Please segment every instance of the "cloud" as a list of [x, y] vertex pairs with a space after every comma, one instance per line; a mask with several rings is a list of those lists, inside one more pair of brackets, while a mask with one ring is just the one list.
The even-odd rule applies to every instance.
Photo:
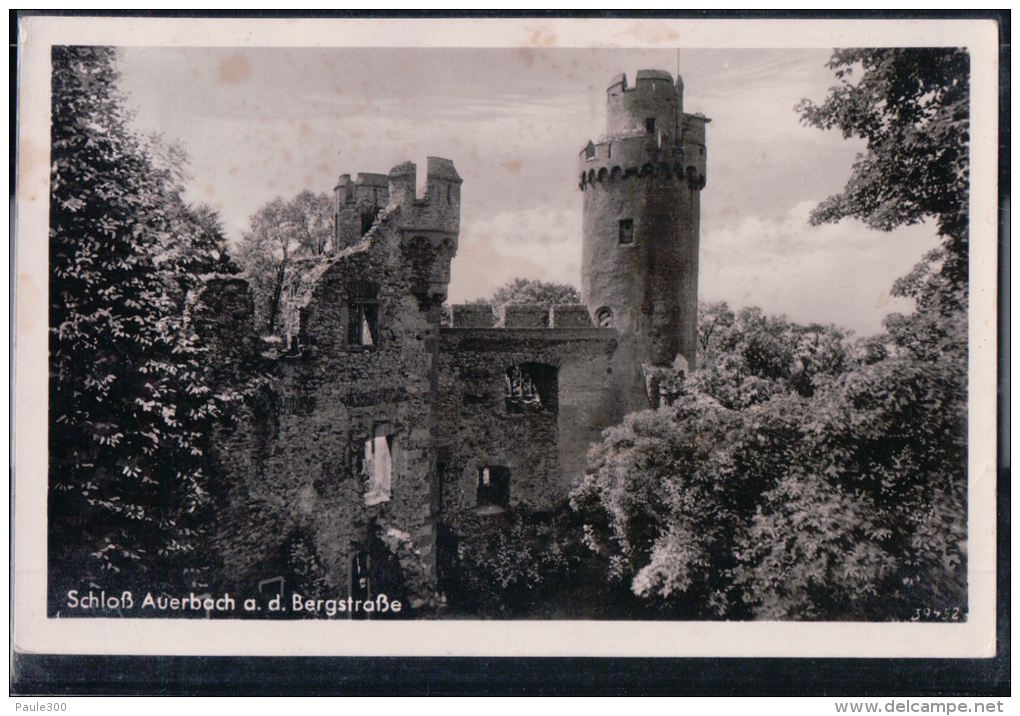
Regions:
[[757, 305], [768, 313], [784, 314], [799, 322], [836, 323], [864, 335], [880, 331], [883, 317], [891, 312], [910, 310], [911, 302], [889, 296], [893, 282], [911, 269], [926, 252], [938, 244], [932, 227], [919, 225], [888, 232], [874, 231], [855, 220], [810, 227], [807, 219], [814, 202], [800, 202], [777, 218], [745, 217], [733, 228], [703, 231], [700, 244], [700, 295], [703, 300], [725, 300], [735, 307]]
[[534, 208], [500, 212], [489, 218], [473, 222], [462, 227], [458, 253], [452, 264], [450, 300], [455, 303], [491, 295], [496, 289], [515, 278], [528, 278], [580, 286], [581, 232], [581, 218], [579, 208], [549, 205]]
[[[605, 128], [605, 86], [613, 74], [651, 67], [673, 68], [674, 51], [530, 48], [526, 50], [358, 48], [121, 48], [122, 84], [139, 130], [160, 132], [189, 149], [193, 179], [189, 197], [218, 208], [231, 240], [239, 238], [254, 210], [276, 196], [292, 196], [303, 189], [330, 192], [339, 173], [384, 172], [408, 158], [423, 167], [425, 154], [452, 158], [463, 178], [461, 250], [453, 265], [452, 300], [485, 296], [515, 276], [579, 284], [581, 242], [581, 195], [576, 184], [577, 151]], [[806, 214], [820, 199], [842, 189], [861, 144], [801, 124], [793, 106], [803, 97], [821, 99], [835, 79], [825, 65], [829, 50], [698, 50], [681, 50], [686, 109], [708, 114], [708, 184], [701, 196], [701, 297], [787, 313], [793, 320], [835, 322], [867, 333], [878, 329], [885, 312], [906, 306], [889, 300], [888, 289], [934, 242], [932, 229], [921, 226], [883, 235], [850, 221], [834, 226], [808, 227]], [[237, 83], [219, 81], [222, 70]]]

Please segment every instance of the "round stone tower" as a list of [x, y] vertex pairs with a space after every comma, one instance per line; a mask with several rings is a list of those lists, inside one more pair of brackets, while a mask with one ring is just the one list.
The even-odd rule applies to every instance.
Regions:
[[580, 183], [583, 197], [582, 297], [597, 325], [617, 328], [620, 341], [612, 363], [613, 418], [658, 404], [655, 369], [674, 365], [680, 355], [690, 370], [694, 369], [696, 348], [699, 223], [699, 196], [706, 180], [705, 116], [683, 113], [683, 81], [662, 70], [640, 70], [632, 88], [623, 73], [612, 80], [607, 91], [607, 134], [584, 148], [579, 155]]

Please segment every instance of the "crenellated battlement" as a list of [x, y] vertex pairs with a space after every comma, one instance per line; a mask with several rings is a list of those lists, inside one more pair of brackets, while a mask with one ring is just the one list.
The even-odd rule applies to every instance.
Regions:
[[372, 190], [377, 189], [388, 190], [389, 181], [387, 175], [375, 173], [357, 173], [353, 181], [350, 174], [344, 174], [340, 176], [334, 191], [345, 190], [342, 199], [346, 201], [352, 201], [364, 191], [366, 195]]
[[613, 93], [614, 91], [651, 93], [656, 92], [664, 93], [668, 91], [676, 92], [678, 86], [682, 89], [682, 79], [678, 85], [674, 84], [673, 77], [668, 71], [643, 69], [638, 71], [635, 76], [635, 83], [632, 87], [628, 85], [626, 73], [620, 73], [612, 78], [607, 88], [607, 93]]
[[[420, 199], [417, 195], [417, 168], [414, 162], [404, 162], [392, 168], [388, 175], [389, 194], [392, 201], [401, 205], [405, 209], [418, 209], [416, 216], [430, 216], [435, 219], [456, 218], [456, 225], [445, 230], [459, 230], [460, 188], [462, 181], [451, 160], [437, 157], [427, 157], [426, 192]], [[431, 211], [419, 211], [427, 208]]]
[[396, 212], [398, 229], [401, 236], [401, 246], [406, 260], [410, 263], [414, 277], [412, 291], [422, 302], [438, 304], [445, 300], [450, 277], [450, 264], [458, 249], [460, 213], [460, 188], [462, 181], [451, 160], [437, 157], [428, 157], [425, 194], [420, 199], [416, 193], [417, 169], [413, 162], [404, 162], [394, 167], [388, 174], [390, 204], [389, 208]]
[[675, 83], [671, 73], [661, 70], [638, 70], [634, 85], [629, 87], [625, 73], [615, 76], [607, 88], [607, 137], [617, 137], [635, 133], [649, 133], [666, 132], [673, 136], [681, 135], [680, 125], [683, 114], [683, 84], [679, 76]]
[[595, 328], [587, 307], [581, 304], [508, 304], [497, 310], [488, 304], [455, 304], [450, 307], [450, 327], [456, 329], [465, 328], [494, 328], [515, 329], [519, 328], [540, 329], [564, 329]]
[[653, 133], [642, 130], [602, 137], [598, 143], [590, 141], [579, 153], [579, 187], [583, 190], [590, 185], [618, 179], [653, 176], [670, 177], [687, 181], [691, 189], [702, 189], [706, 184], [706, 169], [705, 124], [711, 120], [699, 114], [684, 114], [681, 118], [677, 134], [662, 128]]

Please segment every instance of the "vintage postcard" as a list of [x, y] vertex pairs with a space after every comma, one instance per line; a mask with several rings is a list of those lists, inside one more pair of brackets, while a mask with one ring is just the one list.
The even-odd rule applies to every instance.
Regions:
[[14, 510], [14, 649], [51, 654], [988, 657], [995, 654], [998, 27], [993, 20], [170, 19], [30, 16], [19, 21]]

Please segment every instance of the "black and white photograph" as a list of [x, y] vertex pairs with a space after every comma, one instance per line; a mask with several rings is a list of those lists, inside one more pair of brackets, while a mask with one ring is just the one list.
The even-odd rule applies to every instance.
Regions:
[[46, 223], [29, 233], [19, 213], [18, 248], [42, 273], [19, 269], [18, 360], [43, 378], [19, 384], [19, 450], [36, 450], [17, 474], [18, 515], [33, 515], [35, 564], [16, 556], [14, 578], [33, 588], [32, 619], [84, 630], [173, 621], [193, 636], [300, 627], [413, 641], [389, 622], [428, 622], [431, 635], [479, 624], [641, 628], [642, 640], [671, 625], [834, 625], [896, 629], [896, 649], [937, 648], [941, 628], [982, 627], [963, 652], [994, 650], [996, 35], [964, 23], [822, 47], [798, 29], [788, 44], [720, 41], [686, 43], [683, 21], [646, 21], [621, 41], [566, 42], [561, 25], [520, 22], [521, 42], [471, 41], [470, 24], [457, 26], [459, 42], [386, 44], [387, 21], [415, 33], [414, 20], [375, 21], [366, 41], [284, 41], [147, 38], [160, 22], [123, 19], [107, 42], [58, 34], [34, 69], [48, 148], [21, 143], [19, 162], [44, 159], [22, 176], [18, 200]]

